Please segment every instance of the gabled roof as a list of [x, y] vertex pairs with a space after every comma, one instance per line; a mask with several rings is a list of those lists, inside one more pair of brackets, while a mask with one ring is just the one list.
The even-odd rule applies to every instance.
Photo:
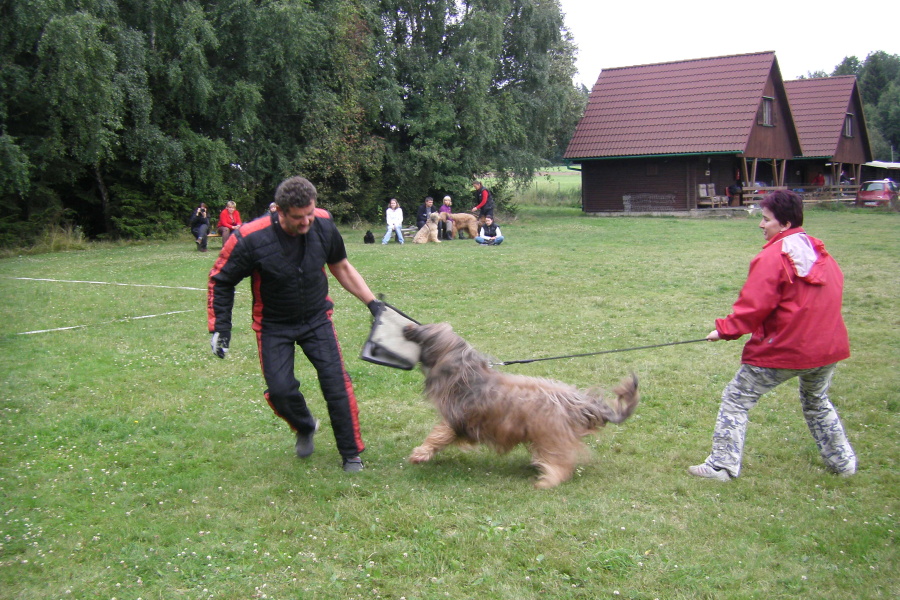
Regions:
[[774, 52], [757, 53], [608, 69], [602, 71], [592, 90], [585, 113], [578, 125], [565, 154], [566, 159], [729, 152], [741, 153], [746, 147], [767, 82], [774, 67], [779, 85], [781, 81]]
[[[859, 101], [855, 75], [832, 77], [803, 79], [784, 82], [796, 128], [801, 140], [804, 157], [832, 157], [836, 155], [842, 135], [846, 115], [854, 100]], [[865, 126], [858, 129], [867, 135]]]

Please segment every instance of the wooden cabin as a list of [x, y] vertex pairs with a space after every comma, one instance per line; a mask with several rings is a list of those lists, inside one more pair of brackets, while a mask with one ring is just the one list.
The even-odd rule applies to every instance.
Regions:
[[802, 79], [785, 82], [791, 109], [804, 153], [792, 160], [787, 183], [792, 187], [811, 188], [818, 174], [824, 175], [825, 186], [831, 187], [839, 185], [842, 171], [856, 186], [862, 182], [862, 165], [872, 160], [872, 153], [864, 116], [861, 97], [855, 76]]
[[787, 95], [774, 52], [764, 52], [603, 70], [590, 93], [588, 104], [564, 155], [566, 162], [582, 166], [582, 204], [584, 212], [635, 212], [692, 210], [711, 198], [720, 200], [736, 181], [752, 187], [754, 181], [777, 187], [785, 184], [787, 161], [803, 153], [790, 109]]

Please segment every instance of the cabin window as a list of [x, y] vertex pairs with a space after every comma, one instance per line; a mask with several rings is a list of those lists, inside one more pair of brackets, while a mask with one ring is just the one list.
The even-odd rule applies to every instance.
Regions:
[[853, 114], [847, 113], [845, 117], [843, 132], [843, 136], [847, 138], [853, 138]]
[[774, 109], [774, 98], [770, 97], [763, 97], [759, 108], [757, 122], [759, 125], [766, 126], [775, 126]]

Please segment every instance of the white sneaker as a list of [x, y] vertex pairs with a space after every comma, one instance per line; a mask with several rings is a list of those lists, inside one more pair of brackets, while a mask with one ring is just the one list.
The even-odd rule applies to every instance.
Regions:
[[688, 467], [688, 472], [695, 476], [706, 478], [714, 479], [718, 481], [729, 481], [731, 477], [725, 469], [715, 469], [704, 463], [702, 464]]

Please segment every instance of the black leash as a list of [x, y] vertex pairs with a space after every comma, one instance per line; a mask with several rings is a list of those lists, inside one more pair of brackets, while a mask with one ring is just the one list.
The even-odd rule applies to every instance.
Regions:
[[525, 364], [534, 362], [543, 361], [591, 356], [655, 348], [708, 341], [706, 338], [698, 339], [665, 343], [628, 348], [587, 353], [551, 357], [497, 362], [492, 362], [491, 366], [503, 366], [515, 364]]

